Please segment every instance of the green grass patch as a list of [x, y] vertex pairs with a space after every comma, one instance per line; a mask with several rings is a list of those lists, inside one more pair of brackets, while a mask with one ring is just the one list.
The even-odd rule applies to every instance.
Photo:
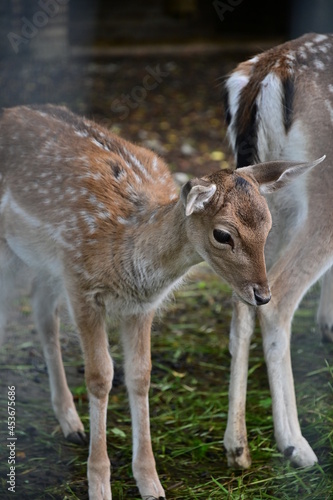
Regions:
[[[227, 418], [230, 356], [228, 350], [229, 327], [231, 315], [231, 293], [229, 288], [202, 266], [199, 275], [188, 282], [155, 320], [152, 335], [152, 351], [153, 365], [150, 398], [152, 438], [158, 470], [169, 500], [217, 500], [221, 499], [244, 500], [270, 499], [289, 500], [332, 500], [333, 494], [333, 346], [321, 344], [315, 327], [315, 315], [319, 292], [316, 287], [305, 297], [293, 323], [292, 354], [300, 422], [303, 432], [319, 458], [320, 464], [308, 470], [294, 469], [278, 452], [274, 441], [271, 403], [259, 329], [255, 333], [251, 346], [247, 406], [248, 438], [252, 456], [252, 467], [245, 471], [235, 471], [228, 468], [223, 447], [223, 439]], [[24, 338], [13, 346], [9, 341], [5, 346], [6, 363], [4, 372], [6, 380], [16, 379], [15, 383], [22, 386], [22, 391], [18, 390], [18, 449], [21, 453], [17, 468], [18, 499], [87, 499], [86, 465], [88, 450], [65, 442], [54, 418], [49, 400], [47, 374], [42, 370], [43, 360], [36, 354], [36, 363], [27, 362], [27, 354], [32, 348], [30, 339]], [[139, 498], [131, 470], [131, 427], [127, 396], [123, 383], [122, 354], [117, 341], [117, 334], [110, 329], [110, 343], [116, 369], [115, 382], [109, 401], [107, 442], [112, 465], [112, 487], [114, 500]], [[77, 340], [64, 340], [64, 358], [76, 404], [86, 429], [89, 429], [88, 406], [83, 376], [79, 369], [82, 364]], [[4, 449], [0, 448], [0, 499], [12, 498], [6, 491], [5, 477], [6, 467]], [[1, 426], [1, 446], [5, 441], [5, 429]], [[23, 317], [30, 323], [27, 306]], [[4, 393], [1, 393], [1, 409], [5, 404]], [[34, 397], [29, 400], [29, 392], [34, 388]], [[15, 363], [19, 363], [19, 370], [15, 369]]]

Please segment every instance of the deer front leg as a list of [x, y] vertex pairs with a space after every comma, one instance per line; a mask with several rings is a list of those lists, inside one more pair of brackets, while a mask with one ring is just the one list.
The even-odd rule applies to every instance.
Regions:
[[250, 341], [253, 332], [255, 317], [255, 308], [236, 300], [234, 303], [232, 320], [231, 325], [229, 350], [231, 354], [231, 368], [229, 392], [229, 406], [227, 427], [224, 436], [224, 444], [227, 453], [228, 465], [232, 467], [243, 468], [248, 468], [251, 464], [251, 459], [247, 439], [246, 418], [245, 420], [248, 364]]
[[153, 314], [133, 316], [123, 321], [121, 327], [121, 334], [123, 343], [125, 359], [125, 379], [128, 392], [131, 411], [132, 421], [133, 459], [132, 464], [134, 476], [141, 495], [143, 499], [150, 500], [157, 499], [161, 500], [165, 499], [165, 493], [157, 474], [151, 443], [148, 394], [150, 385], [151, 359], [150, 350], [150, 337], [151, 325]]
[[76, 307], [80, 312], [75, 314], [77, 325], [80, 332], [85, 361], [85, 375], [90, 404], [90, 446], [87, 472], [89, 489], [89, 500], [111, 500], [110, 469], [110, 463], [107, 452], [106, 439], [106, 423], [108, 396], [111, 389], [113, 376], [113, 364], [109, 353], [107, 336], [104, 324], [104, 311], [99, 305], [88, 302]]
[[328, 342], [333, 342], [333, 266], [324, 274], [322, 281], [321, 292], [317, 318], [321, 334], [322, 340]]
[[298, 419], [290, 352], [291, 317], [287, 321], [279, 318], [279, 310], [274, 310], [274, 304], [260, 313], [263, 338], [263, 344], [270, 385], [274, 423], [275, 437], [278, 448], [294, 465], [302, 467], [310, 466], [317, 462], [317, 458], [307, 441], [302, 435]]
[[[302, 435], [298, 419], [290, 352], [290, 344], [291, 324], [294, 313], [304, 294], [328, 267], [328, 259], [329, 255], [325, 255], [325, 249], [317, 246], [318, 236], [315, 231], [309, 241], [306, 225], [303, 230], [296, 235], [284, 253], [271, 270], [269, 274], [269, 281], [271, 285], [272, 299], [270, 303], [258, 310], [262, 330], [264, 351], [268, 372], [272, 401], [275, 435], [278, 447], [293, 464], [303, 467], [312, 465], [317, 461], [317, 457], [306, 440]], [[319, 231], [325, 231], [322, 225], [317, 221], [306, 223]]]
[[[0, 237], [0, 349], [5, 339], [5, 329], [7, 322], [7, 315], [12, 298], [15, 296], [15, 275], [20, 273], [22, 262], [16, 256], [8, 246], [6, 242]], [[0, 233], [4, 230], [0, 225]]]

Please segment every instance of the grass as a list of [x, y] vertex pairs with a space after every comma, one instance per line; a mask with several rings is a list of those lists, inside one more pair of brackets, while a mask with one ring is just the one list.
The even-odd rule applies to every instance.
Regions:
[[[176, 298], [155, 321], [152, 336], [153, 367], [150, 399], [153, 446], [158, 470], [169, 500], [203, 499], [208, 500], [228, 499], [237, 500], [276, 499], [327, 500], [333, 498], [333, 346], [320, 344], [315, 325], [315, 313], [318, 297], [318, 288], [314, 288], [304, 299], [293, 323], [292, 355], [300, 421], [304, 436], [308, 439], [319, 458], [319, 465], [305, 470], [295, 469], [281, 457], [274, 442], [270, 395], [262, 352], [260, 333], [256, 330], [251, 347], [247, 408], [247, 419], [249, 443], [252, 455], [252, 467], [244, 472], [228, 469], [223, 448], [223, 436], [227, 419], [229, 370], [228, 335], [231, 312], [231, 294], [229, 288], [202, 267], [199, 275], [176, 293]], [[33, 364], [22, 355], [32, 348], [29, 340], [23, 339], [21, 353], [9, 342], [5, 347], [7, 379], [32, 389], [36, 374], [41, 380], [37, 385], [45, 391], [43, 398], [18, 398], [19, 459], [17, 468], [18, 498], [31, 499], [87, 499], [86, 471], [87, 450], [65, 442], [54, 419], [47, 397], [47, 377], [43, 370], [43, 360], [35, 354], [38, 363]], [[122, 382], [122, 355], [118, 346], [116, 334], [111, 333], [111, 348], [116, 368], [115, 386], [110, 396], [108, 419], [108, 448], [112, 463], [112, 487], [114, 500], [139, 499], [131, 469], [131, 432], [127, 397]], [[63, 338], [64, 357], [77, 407], [86, 428], [89, 424], [86, 391], [77, 370], [81, 363], [76, 339]], [[5, 475], [6, 467], [4, 450], [0, 448], [0, 498], [12, 498], [6, 493]], [[31, 315], [25, 303], [23, 329], [30, 328]], [[1, 409], [6, 404], [1, 392]], [[13, 368], [18, 361], [20, 366], [19, 370]], [[5, 441], [5, 437], [1, 436], [0, 447]]]

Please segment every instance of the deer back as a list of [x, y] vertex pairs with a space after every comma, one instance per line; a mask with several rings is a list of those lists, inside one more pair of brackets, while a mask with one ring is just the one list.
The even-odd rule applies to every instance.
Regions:
[[[99, 281], [115, 281], [116, 269], [120, 272], [122, 260], [128, 248], [134, 246], [130, 236], [139, 225], [153, 217], [156, 210], [163, 205], [168, 205], [178, 198], [178, 190], [166, 165], [153, 152], [129, 143], [95, 123], [75, 115], [65, 108], [47, 105], [35, 107], [20, 107], [4, 110], [0, 122], [1, 221], [2, 231], [13, 250], [29, 266], [46, 270], [55, 275], [64, 275], [65, 270], [72, 269], [87, 279]], [[114, 274], [111, 280], [110, 271]]]
[[225, 81], [224, 90], [225, 114], [228, 126], [228, 133], [231, 144], [236, 156], [237, 167], [245, 166], [253, 163], [280, 159], [299, 160], [311, 160], [324, 154], [333, 160], [333, 146], [332, 141], [328, 144], [326, 137], [321, 131], [332, 126], [333, 112], [333, 35], [310, 33], [264, 52], [238, 65]]

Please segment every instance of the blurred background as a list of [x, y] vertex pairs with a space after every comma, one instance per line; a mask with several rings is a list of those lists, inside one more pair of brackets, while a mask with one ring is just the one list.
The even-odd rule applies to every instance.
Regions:
[[142, 143], [163, 155], [172, 169], [196, 174], [227, 166], [231, 159], [224, 138], [224, 131], [219, 82], [240, 61], [272, 46], [308, 31], [327, 32], [332, 30], [333, 18], [333, 3], [329, 0], [281, 0], [277, 2], [237, 0], [112, 0], [7, 0], [0, 3], [0, 106], [47, 102], [65, 105], [74, 111], [99, 120], [116, 132], [133, 141]]

